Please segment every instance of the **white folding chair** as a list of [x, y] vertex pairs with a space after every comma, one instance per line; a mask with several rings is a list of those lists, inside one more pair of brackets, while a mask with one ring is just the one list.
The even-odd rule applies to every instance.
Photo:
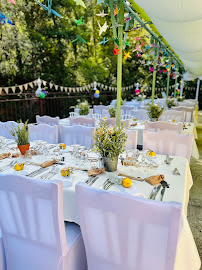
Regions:
[[[116, 118], [110, 118], [105, 120], [103, 119], [99, 120], [102, 122], [106, 121], [109, 127], [111, 127], [115, 125], [116, 125]], [[130, 125], [130, 120], [121, 120], [120, 122], [124, 124], [124, 127], [129, 127]]]
[[19, 123], [19, 124], [14, 121], [8, 121], [6, 122], [0, 122], [0, 136], [2, 136], [8, 139], [14, 139], [10, 133], [9, 134], [9, 129], [10, 131], [13, 127], [13, 125], [16, 129], [18, 125], [22, 125]]
[[137, 130], [126, 130], [126, 133], [128, 137], [127, 138], [125, 150], [135, 149], [137, 148], [137, 144], [138, 132]]
[[[183, 111], [179, 111], [172, 109], [169, 110], [167, 110], [163, 111], [163, 112], [159, 118], [159, 122], [160, 121], [175, 120], [176, 123], [180, 122], [184, 122], [185, 120], [185, 112]], [[174, 108], [173, 106], [172, 108]]]
[[1, 207], [0, 216], [0, 223], [6, 258], [7, 270], [67, 270], [71, 269], [78, 270], [85, 270], [87, 265], [86, 262], [85, 250], [81, 233], [79, 226], [73, 223], [68, 223], [64, 224], [63, 211], [63, 191], [62, 182], [55, 183], [50, 181], [42, 181], [18, 175], [0, 175], [0, 203]]
[[123, 110], [124, 115], [131, 115], [131, 111], [133, 110], [133, 106], [122, 105], [121, 108], [121, 110]]
[[0, 270], [6, 270], [6, 263], [5, 250], [3, 240], [1, 230], [0, 233]]
[[60, 129], [60, 134], [61, 142], [62, 142], [69, 146], [74, 144], [78, 144], [91, 148], [94, 142], [93, 137], [93, 133], [95, 130], [95, 128], [93, 127], [87, 127], [79, 125], [77, 126], [61, 126]]
[[97, 114], [102, 115], [102, 111], [103, 109], [108, 110], [109, 106], [99, 105], [94, 105], [93, 108], [94, 114]]
[[121, 193], [101, 190], [90, 187], [83, 183], [76, 184], [76, 195], [80, 225], [86, 250], [88, 266], [88, 270], [150, 270], [174, 270], [175, 261], [180, 227], [182, 212], [182, 204], [175, 202], [162, 202], [149, 200]]
[[145, 150], [150, 149], [158, 154], [171, 155], [176, 156], [180, 156], [186, 158], [189, 162], [191, 156], [193, 140], [193, 135], [183, 135], [179, 134], [176, 132], [165, 130], [158, 132], [150, 132], [144, 129], [143, 134], [143, 150]]
[[60, 118], [58, 117], [42, 116], [36, 115], [36, 120], [37, 124], [47, 124], [52, 126], [57, 125], [59, 125], [59, 122]]
[[29, 139], [31, 142], [35, 140], [43, 140], [49, 143], [53, 144], [57, 144], [58, 142], [58, 126], [51, 126], [46, 124], [42, 124], [36, 125], [30, 124], [28, 125], [29, 131]]
[[93, 119], [82, 117], [73, 118], [69, 117], [70, 125], [70, 126], [79, 125], [90, 127], [95, 127], [95, 119]]
[[103, 109], [102, 110], [102, 117], [110, 118], [110, 115], [109, 110]]
[[141, 120], [146, 121], [144, 120], [148, 119], [148, 115], [147, 110], [143, 109], [138, 109], [140, 110], [133, 110], [131, 111], [131, 115], [132, 117], [138, 119], [136, 120]]
[[185, 113], [185, 122], [192, 122], [193, 115], [194, 109], [193, 107], [186, 107], [180, 106], [178, 107], [174, 107], [171, 109], [179, 111], [184, 111]]
[[180, 134], [182, 133], [183, 129], [183, 123], [171, 123], [160, 121], [155, 122], [145, 121], [145, 130], [152, 131], [152, 132], [156, 132], [164, 130], [169, 130], [174, 131]]

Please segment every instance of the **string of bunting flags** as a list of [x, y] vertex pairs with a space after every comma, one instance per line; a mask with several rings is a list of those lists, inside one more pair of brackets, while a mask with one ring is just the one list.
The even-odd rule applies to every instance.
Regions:
[[[54, 89], [57, 91], [59, 91], [69, 93], [73, 93], [80, 92], [89, 91], [93, 89], [94, 83], [89, 84], [84, 86], [78, 87], [69, 87], [57, 85], [52, 83], [48, 83], [48, 82], [44, 80], [40, 80], [42, 81], [42, 85], [47, 88]], [[16, 93], [16, 90], [19, 89], [19, 92], [22, 93], [23, 91], [27, 91], [29, 87], [34, 88], [38, 87], [37, 86], [37, 80], [34, 80], [34, 81], [24, 84], [14, 86], [4, 87], [0, 87], [0, 94], [4, 93], [3, 92], [8, 95], [9, 93], [9, 91], [13, 93]], [[104, 90], [117, 91], [117, 88], [115, 87], [110, 86], [102, 84], [103, 83], [97, 83], [97, 87], [100, 89]], [[126, 87], [122, 87], [122, 91], [126, 91], [134, 89], [136, 84], [135, 83], [131, 85]], [[159, 87], [161, 88], [156, 88], [157, 91], [165, 91], [166, 89], [166, 87]], [[195, 90], [195, 88], [193, 87], [188, 87], [188, 90]], [[170, 90], [175, 88], [175, 85], [173, 85], [169, 87]], [[152, 90], [152, 87], [148, 87], [147, 90]]]

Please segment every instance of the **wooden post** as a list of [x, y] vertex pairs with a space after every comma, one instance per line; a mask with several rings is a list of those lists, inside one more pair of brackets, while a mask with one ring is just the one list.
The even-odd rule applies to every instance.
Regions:
[[198, 78], [197, 85], [196, 93], [195, 100], [198, 100], [199, 93], [200, 85], [200, 78]]
[[177, 80], [179, 74], [178, 72], [179, 70], [179, 65], [177, 65], [176, 72], [175, 84], [174, 97], [175, 98], [176, 98], [176, 94], [178, 79]]
[[158, 42], [159, 41], [155, 40], [155, 53], [154, 60], [154, 64], [153, 68], [154, 66], [153, 74], [152, 89], [152, 105], [154, 101], [155, 92], [156, 76], [157, 69], [158, 55], [158, 50], [159, 52], [158, 47]]

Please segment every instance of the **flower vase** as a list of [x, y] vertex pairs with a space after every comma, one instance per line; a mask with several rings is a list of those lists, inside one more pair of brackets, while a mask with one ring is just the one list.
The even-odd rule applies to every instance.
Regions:
[[150, 118], [151, 123], [152, 122], [154, 122], [158, 121], [158, 118]]
[[27, 145], [18, 145], [18, 147], [22, 155], [25, 155], [25, 153], [28, 149], [29, 151], [30, 144], [25, 144]]
[[112, 172], [117, 170], [118, 158], [119, 157], [115, 157], [110, 159], [107, 157], [103, 157], [103, 161], [105, 170], [108, 172]]

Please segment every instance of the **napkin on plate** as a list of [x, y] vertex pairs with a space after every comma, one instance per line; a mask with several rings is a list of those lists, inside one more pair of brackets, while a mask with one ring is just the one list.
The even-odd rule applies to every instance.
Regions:
[[58, 161], [55, 159], [52, 160], [43, 162], [43, 163], [39, 165], [43, 168], [44, 168], [48, 167], [56, 163]]
[[105, 169], [104, 168], [98, 169], [99, 168], [94, 168], [89, 170], [88, 171], [88, 176], [95, 176], [105, 172]]
[[12, 158], [18, 158], [19, 156], [19, 154], [17, 153], [13, 153], [12, 156]]
[[159, 183], [163, 180], [164, 180], [164, 175], [154, 175], [156, 176], [151, 176], [144, 179], [145, 181], [152, 185], [155, 185]]
[[11, 155], [10, 151], [9, 153], [4, 153], [0, 154], [0, 160], [7, 158]]

